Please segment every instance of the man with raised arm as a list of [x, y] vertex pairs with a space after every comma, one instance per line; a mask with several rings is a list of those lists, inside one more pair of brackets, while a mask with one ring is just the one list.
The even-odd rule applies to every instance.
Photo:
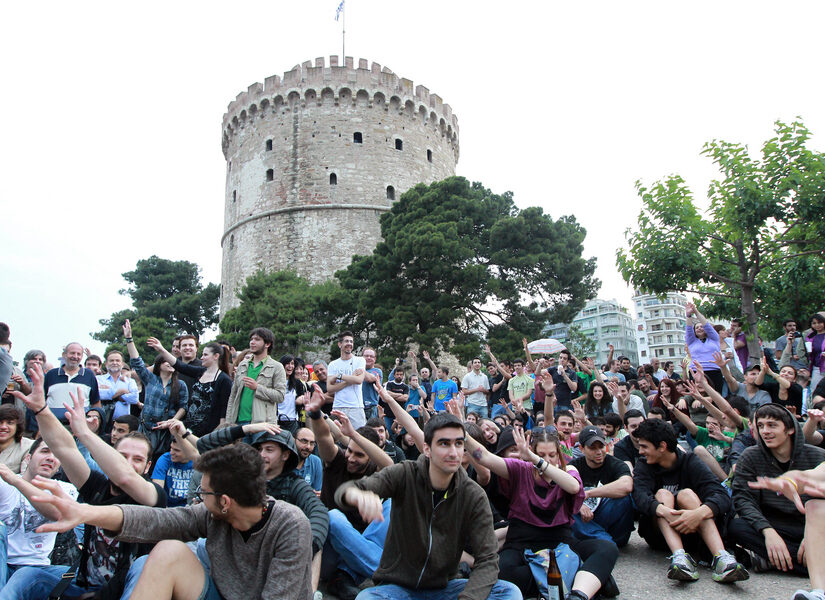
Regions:
[[[67, 431], [46, 404], [43, 388], [43, 375], [38, 365], [31, 372], [33, 388], [29, 396], [17, 395], [36, 416], [42, 438], [60, 462], [68, 480], [78, 488], [80, 498], [89, 505], [134, 504], [156, 507], [166, 507], [166, 495], [162, 487], [146, 479], [151, 463], [151, 444], [143, 434], [133, 432], [119, 439], [115, 447], [110, 447], [96, 434], [89, 429], [83, 408], [85, 401], [82, 391], [70, 394], [74, 405], [64, 405], [65, 415], [77, 440], [86, 447], [103, 472], [92, 471], [79, 450], [71, 433]], [[91, 592], [98, 592], [117, 597], [122, 593], [126, 599], [139, 571], [131, 568], [134, 558], [149, 551], [147, 546], [116, 541], [105, 528], [90, 526], [84, 529], [84, 541], [78, 573], [65, 592], [69, 595], [81, 595]], [[36, 567], [22, 569], [4, 589], [0, 598], [34, 599], [47, 597], [61, 579], [66, 567]], [[48, 490], [57, 494], [57, 482]]]
[[[327, 580], [332, 592], [343, 600], [352, 600], [358, 593], [358, 582], [370, 576], [378, 565], [386, 534], [388, 522], [367, 523], [363, 521], [356, 510], [341, 511], [336, 509], [334, 497], [335, 491], [340, 484], [369, 475], [377, 470], [393, 465], [392, 459], [379, 447], [378, 434], [371, 428], [364, 426], [356, 430], [343, 412], [333, 411], [333, 415], [339, 418], [341, 433], [348, 438], [345, 451], [336, 445], [326, 416], [319, 410], [325, 400], [319, 386], [313, 386], [312, 395], [306, 406], [308, 422], [315, 436], [319, 455], [324, 464], [324, 469], [321, 500], [329, 509], [329, 533], [324, 551], [321, 578]], [[387, 500], [385, 510], [388, 518], [390, 504]]]
[[[62, 493], [55, 482], [37, 482], [52, 494], [38, 497], [54, 506], [60, 513], [61, 519], [40, 529], [50, 531], [65, 531], [82, 522], [114, 533], [118, 539], [144, 543], [157, 541], [130, 596], [131, 600], [157, 600], [161, 598], [223, 600], [257, 600], [264, 598], [291, 600], [308, 600], [313, 596], [310, 584], [311, 539], [309, 522], [296, 506], [267, 497], [262, 460], [258, 452], [245, 443], [208, 451], [197, 460], [196, 468], [203, 473], [202, 483], [196, 494], [201, 502], [195, 505], [163, 510], [131, 506], [95, 506], [74, 502]], [[208, 565], [183, 542], [204, 538]]]
[[355, 428], [366, 426], [366, 419], [364, 408], [362, 387], [365, 377], [366, 362], [364, 358], [353, 355], [354, 339], [352, 332], [343, 330], [338, 337], [338, 345], [341, 353], [339, 358], [333, 361], [328, 365], [327, 386], [327, 393], [334, 393], [333, 409], [345, 413]]

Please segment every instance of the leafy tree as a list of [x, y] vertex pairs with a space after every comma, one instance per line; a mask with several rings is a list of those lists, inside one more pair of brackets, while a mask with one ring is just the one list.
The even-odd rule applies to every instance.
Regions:
[[568, 321], [598, 289], [599, 283], [594, 277], [595, 259], [582, 259], [583, 228], [570, 216], [554, 220], [537, 206], [518, 210], [510, 192], [500, 195], [458, 176], [428, 185], [420, 184], [405, 193], [381, 219], [382, 240], [370, 256], [355, 256], [350, 266], [336, 274], [343, 287], [338, 309], [339, 318], [380, 351], [400, 357], [413, 342], [424, 348], [449, 350], [463, 361], [480, 354], [481, 343], [491, 332], [499, 336], [506, 327], [518, 332], [515, 340], [530, 334], [536, 323]]
[[175, 336], [186, 333], [199, 336], [218, 321], [217, 311], [220, 289], [219, 285], [212, 283], [202, 286], [198, 265], [187, 261], [172, 261], [154, 256], [138, 261], [134, 270], [122, 274], [129, 287], [118, 292], [132, 299], [133, 307], [113, 313], [110, 318], [100, 320], [103, 329], [91, 336], [108, 344], [107, 350], [116, 349], [126, 353], [122, 338], [122, 326], [125, 319], [130, 319], [136, 344], [142, 353], [145, 346], [145, 340], [151, 336], [159, 337], [167, 348]]
[[584, 334], [578, 325], [570, 325], [568, 329], [564, 343], [568, 350], [581, 360], [588, 356], [595, 357], [596, 349], [596, 341]]
[[326, 343], [334, 326], [329, 319], [328, 304], [337, 292], [338, 286], [333, 282], [314, 285], [290, 271], [267, 272], [259, 271], [247, 279], [244, 286], [238, 295], [240, 305], [227, 311], [220, 323], [221, 334], [238, 349], [247, 347], [249, 330], [260, 325], [273, 331], [276, 342], [271, 354], [278, 356], [288, 353], [298, 355], [308, 350], [326, 350]]
[[712, 182], [708, 191], [709, 209], [701, 212], [694, 203], [693, 195], [679, 175], [672, 175], [648, 188], [637, 182], [638, 192], [643, 202], [638, 229], [627, 233], [629, 248], [617, 251], [617, 264], [624, 279], [645, 293], [663, 294], [670, 290], [697, 294], [705, 299], [701, 306], [707, 315], [729, 317], [743, 314], [748, 326], [748, 346], [751, 357], [760, 356], [756, 327], [760, 319], [777, 318], [776, 311], [809, 310], [821, 297], [825, 246], [825, 156], [808, 148], [809, 132], [800, 121], [789, 124], [776, 122], [776, 136], [764, 143], [760, 159], [753, 159], [744, 145], [712, 140], [701, 152], [710, 157], [720, 170], [722, 177]]

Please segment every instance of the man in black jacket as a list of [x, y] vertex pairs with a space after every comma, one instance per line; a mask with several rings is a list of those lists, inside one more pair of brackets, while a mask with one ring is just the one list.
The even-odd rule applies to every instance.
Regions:
[[774, 568], [784, 571], [792, 570], [807, 575], [807, 570], [802, 562], [803, 553], [800, 549], [805, 530], [805, 516], [799, 512], [793, 502], [769, 490], [753, 489], [749, 484], [757, 482], [758, 477], [781, 478], [791, 477], [799, 471], [813, 469], [825, 460], [825, 450], [806, 444], [800, 425], [786, 408], [775, 403], [760, 406], [754, 415], [757, 443], [743, 452], [737, 464], [733, 484], [733, 501], [738, 517], [731, 522], [728, 530], [729, 538], [750, 553], [754, 568], [758, 571]]
[[699, 576], [696, 562], [685, 550], [685, 542], [699, 550], [703, 550], [698, 542], [703, 541], [712, 554], [712, 576], [714, 581], [725, 583], [748, 579], [748, 573], [724, 547], [719, 531], [722, 519], [730, 509], [730, 498], [717, 479], [699, 457], [691, 453], [678, 452], [676, 435], [670, 423], [657, 419], [648, 419], [638, 426], [632, 434], [639, 442], [640, 458], [635, 466], [633, 498], [641, 515], [638, 533], [653, 547], [667, 546], [672, 554], [667, 578], [685, 581], [696, 581]]

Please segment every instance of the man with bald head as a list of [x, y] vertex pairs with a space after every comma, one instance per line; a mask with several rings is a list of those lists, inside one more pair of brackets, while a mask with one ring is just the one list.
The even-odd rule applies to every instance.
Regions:
[[296, 446], [299, 456], [299, 460], [294, 470], [297, 475], [305, 480], [313, 489], [320, 498], [323, 478], [323, 464], [318, 455], [314, 453], [316, 446], [316, 440], [313, 431], [308, 428], [304, 427], [297, 430], [295, 437]]
[[85, 348], [79, 342], [71, 342], [65, 346], [62, 356], [64, 365], [51, 370], [44, 377], [44, 388], [47, 404], [51, 410], [62, 421], [65, 413], [64, 403], [73, 406], [73, 401], [69, 393], [74, 393], [77, 397], [79, 390], [87, 400], [85, 408], [92, 406], [101, 407], [98, 384], [95, 373], [81, 365]]

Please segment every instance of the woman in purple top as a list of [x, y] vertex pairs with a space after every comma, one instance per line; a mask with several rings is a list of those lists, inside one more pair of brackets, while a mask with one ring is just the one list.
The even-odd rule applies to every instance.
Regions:
[[555, 547], [563, 542], [579, 555], [583, 563], [576, 575], [568, 600], [589, 600], [601, 589], [602, 595], [612, 597], [619, 593], [610, 574], [618, 557], [618, 549], [612, 541], [598, 539], [578, 540], [572, 534], [573, 515], [579, 511], [585, 498], [585, 493], [577, 470], [565, 466], [556, 427], [532, 428], [529, 447], [521, 430], [514, 430], [514, 437], [521, 459], [505, 459], [491, 453], [469, 436], [465, 438], [466, 449], [476, 463], [490, 470], [498, 476], [501, 492], [510, 499], [509, 526], [499, 561], [499, 577], [517, 585], [525, 597], [536, 596], [538, 590], [523, 554], [526, 549], [534, 551]]
[[814, 390], [825, 372], [825, 314], [822, 312], [814, 314], [810, 321], [811, 330], [805, 339], [806, 344], [810, 343], [811, 345], [808, 351], [810, 360], [811, 380], [811, 389]]
[[685, 305], [688, 320], [686, 326], [686, 342], [691, 359], [703, 367], [707, 380], [710, 381], [715, 390], [722, 394], [723, 377], [718, 365], [713, 360], [714, 353], [720, 352], [720, 345], [719, 336], [716, 330], [698, 310], [693, 303], [689, 302]]

